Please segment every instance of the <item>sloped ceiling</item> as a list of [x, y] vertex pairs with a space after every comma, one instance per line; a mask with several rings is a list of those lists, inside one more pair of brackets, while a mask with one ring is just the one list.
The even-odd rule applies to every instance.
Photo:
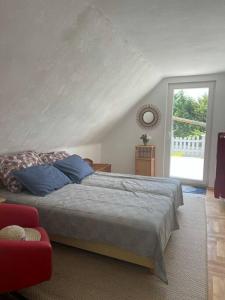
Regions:
[[117, 0], [111, 1], [96, 0], [91, 3], [80, 0], [0, 0], [0, 132], [0, 152], [28, 149], [46, 150], [61, 147], [68, 147], [100, 141], [110, 128], [164, 76], [216, 72], [225, 70], [225, 41], [224, 37], [225, 27], [224, 21], [225, 9], [224, 2], [203, 0], [189, 1], [180, 0], [122, 1]]
[[146, 57], [160, 70], [164, 77], [187, 75], [195, 75], [221, 72], [225, 71], [225, 0], [121, 0], [115, 0], [111, 1], [99, 0], [95, 0], [98, 5], [113, 21], [120, 29], [123, 34], [136, 45], [138, 45]]

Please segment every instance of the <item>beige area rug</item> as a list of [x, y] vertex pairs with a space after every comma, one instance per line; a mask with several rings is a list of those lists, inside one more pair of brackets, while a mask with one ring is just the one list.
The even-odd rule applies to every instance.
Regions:
[[184, 300], [207, 299], [207, 279], [206, 248], [206, 224], [204, 196], [195, 194], [185, 194], [185, 205], [178, 210], [180, 229], [173, 233], [166, 249], [165, 257], [169, 283], [167, 286], [157, 278], [149, 273], [147, 269], [134, 265], [69, 247], [55, 244], [53, 253], [54, 267], [54, 272], [51, 281], [43, 283], [34, 287], [24, 290], [22, 294], [32, 300], [40, 299], [47, 300], [57, 300], [59, 299], [72, 300], [152, 300], [156, 299]]

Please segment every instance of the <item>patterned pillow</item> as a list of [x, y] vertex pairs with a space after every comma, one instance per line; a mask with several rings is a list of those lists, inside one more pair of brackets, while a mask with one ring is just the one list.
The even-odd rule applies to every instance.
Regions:
[[61, 160], [66, 158], [70, 156], [70, 154], [69, 154], [65, 151], [58, 151], [56, 152], [40, 153], [39, 152], [39, 157], [41, 160], [43, 164], [52, 164], [56, 162], [57, 160]]
[[19, 192], [22, 190], [22, 186], [17, 180], [11, 173], [18, 170], [29, 167], [39, 165], [42, 163], [37, 153], [33, 151], [24, 151], [26, 152], [22, 152], [15, 154], [5, 155], [1, 155], [0, 158], [0, 179], [4, 186], [11, 192]]
[[3, 188], [4, 186], [0, 178], [0, 188]]

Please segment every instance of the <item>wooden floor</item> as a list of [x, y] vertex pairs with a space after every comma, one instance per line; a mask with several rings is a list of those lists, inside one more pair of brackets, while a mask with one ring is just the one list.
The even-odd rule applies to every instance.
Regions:
[[225, 300], [225, 200], [219, 200], [214, 198], [212, 191], [208, 191], [206, 201], [207, 228], [208, 248], [208, 280], [209, 288], [208, 293], [209, 295], [208, 300]]

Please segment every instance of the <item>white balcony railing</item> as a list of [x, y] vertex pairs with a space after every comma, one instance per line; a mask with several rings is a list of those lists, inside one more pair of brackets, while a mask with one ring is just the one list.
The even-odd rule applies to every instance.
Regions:
[[205, 145], [205, 135], [200, 136], [202, 137], [188, 137], [184, 138], [178, 137], [172, 137], [171, 149], [172, 155], [173, 155], [180, 152], [182, 156], [191, 157], [199, 157], [203, 158], [204, 157]]

